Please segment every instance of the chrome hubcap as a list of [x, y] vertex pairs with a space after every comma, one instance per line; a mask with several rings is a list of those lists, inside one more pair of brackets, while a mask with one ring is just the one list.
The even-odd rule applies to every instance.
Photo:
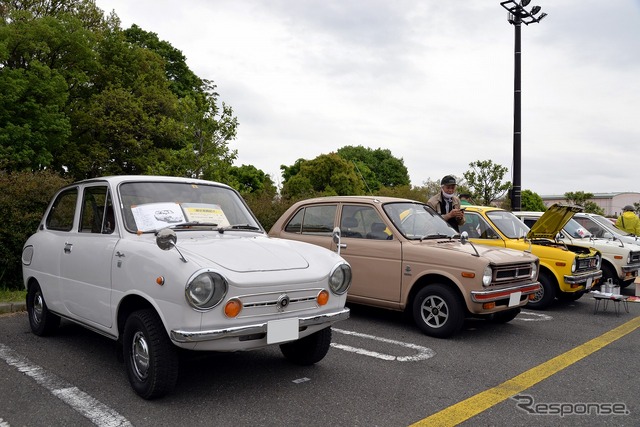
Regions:
[[44, 303], [42, 295], [39, 291], [34, 296], [33, 302], [32, 317], [34, 323], [39, 324], [42, 320], [43, 311]]
[[143, 333], [141, 332], [136, 332], [133, 338], [132, 343], [131, 357], [132, 365], [138, 378], [142, 380], [147, 378], [149, 367], [149, 352], [147, 343]]

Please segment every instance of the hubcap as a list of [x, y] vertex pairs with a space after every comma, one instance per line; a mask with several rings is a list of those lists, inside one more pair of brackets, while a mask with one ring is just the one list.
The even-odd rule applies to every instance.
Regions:
[[530, 300], [532, 302], [537, 302], [541, 301], [544, 295], [544, 288], [541, 286], [539, 290], [534, 294], [534, 299]]
[[42, 295], [40, 292], [36, 292], [34, 296], [32, 314], [32, 318], [35, 324], [39, 324], [42, 320], [43, 310], [44, 304]]
[[443, 299], [437, 296], [428, 296], [423, 302], [421, 308], [421, 313], [423, 321], [429, 326], [433, 328], [437, 328], [441, 327], [446, 323], [449, 316], [449, 311], [448, 307]]
[[142, 380], [146, 379], [149, 368], [149, 355], [148, 346], [144, 334], [141, 332], [136, 332], [132, 340], [131, 359], [133, 367], [137, 376]]

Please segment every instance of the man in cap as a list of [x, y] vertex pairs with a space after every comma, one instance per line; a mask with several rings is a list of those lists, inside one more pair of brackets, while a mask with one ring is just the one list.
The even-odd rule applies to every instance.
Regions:
[[623, 213], [617, 218], [616, 223], [616, 227], [628, 233], [633, 235], [640, 236], [640, 218], [635, 214], [635, 210], [633, 206], [628, 205], [623, 208]]
[[459, 226], [465, 223], [463, 210], [460, 209], [461, 205], [458, 197], [454, 195], [457, 183], [454, 177], [449, 174], [441, 179], [441, 191], [436, 195], [430, 198], [427, 203], [430, 206], [438, 213], [455, 229], [459, 231]]

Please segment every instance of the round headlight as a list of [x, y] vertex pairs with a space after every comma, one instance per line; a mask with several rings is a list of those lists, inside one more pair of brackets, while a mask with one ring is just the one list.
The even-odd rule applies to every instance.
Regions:
[[538, 266], [536, 262], [532, 262], [531, 265], [531, 279], [536, 279], [538, 275], [538, 270], [537, 272]]
[[220, 274], [213, 272], [205, 271], [193, 275], [188, 282], [185, 291], [185, 296], [188, 303], [193, 307], [199, 310], [207, 310], [212, 308], [219, 304], [226, 294], [228, 286], [226, 280]]
[[483, 273], [482, 280], [482, 284], [485, 288], [491, 284], [493, 272], [490, 266], [486, 266]]
[[332, 292], [338, 295], [342, 295], [347, 291], [349, 287], [351, 282], [352, 274], [351, 269], [349, 265], [345, 263], [342, 263], [335, 266], [329, 277], [329, 286]]
[[576, 270], [577, 266], [577, 262], [576, 258], [574, 258], [571, 266], [571, 271], [573, 274]]

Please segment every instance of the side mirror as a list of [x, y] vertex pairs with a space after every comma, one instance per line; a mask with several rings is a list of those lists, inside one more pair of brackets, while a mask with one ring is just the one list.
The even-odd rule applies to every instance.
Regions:
[[460, 235], [460, 241], [463, 245], [468, 243], [468, 233], [467, 231], [463, 231]]
[[339, 227], [336, 227], [333, 229], [332, 236], [333, 241], [336, 245], [337, 249], [337, 253], [340, 254], [340, 250], [342, 246], [341, 243], [341, 232]]
[[177, 242], [177, 238], [176, 234], [173, 229], [168, 228], [164, 228], [157, 232], [156, 237], [156, 243], [159, 248], [163, 250], [169, 250], [173, 248]]

